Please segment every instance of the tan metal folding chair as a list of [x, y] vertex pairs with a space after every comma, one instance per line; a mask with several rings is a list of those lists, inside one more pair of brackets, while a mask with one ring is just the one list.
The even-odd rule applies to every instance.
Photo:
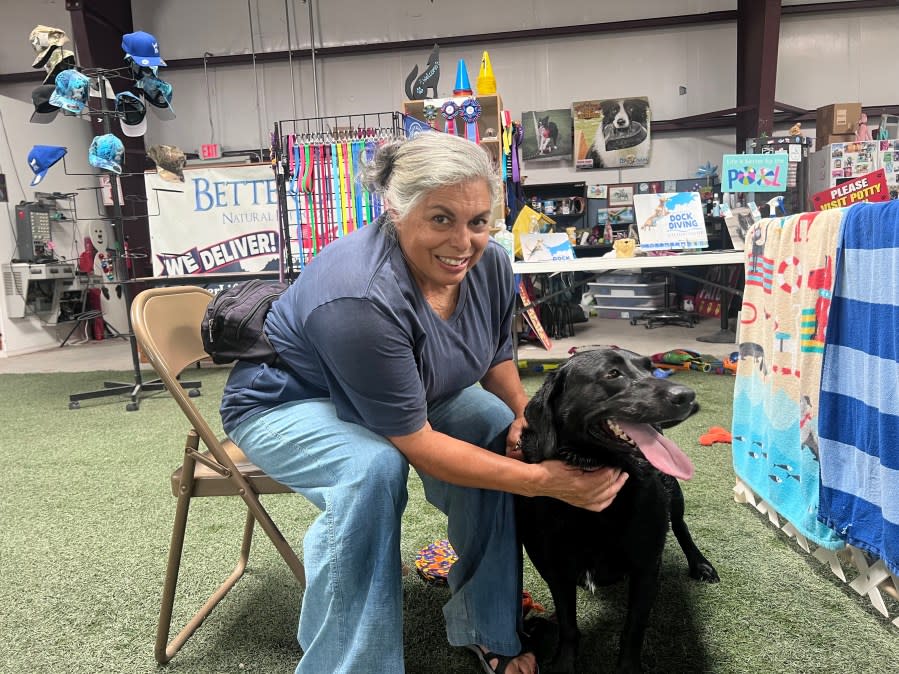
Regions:
[[[176, 378], [186, 368], [207, 357], [203, 349], [200, 329], [201, 321], [212, 294], [203, 289], [190, 286], [149, 288], [136, 296], [131, 307], [131, 319], [137, 341], [169, 392], [190, 422], [183, 463], [171, 476], [172, 492], [178, 498], [164, 585], [154, 653], [158, 663], [166, 663], [175, 655], [213, 609], [242, 576], [247, 565], [255, 521], [259, 523], [303, 586], [305, 582], [304, 567], [259, 500], [260, 494], [291, 493], [290, 489], [271, 478], [250, 462], [233, 442], [219, 439]], [[190, 504], [192, 497], [239, 496], [247, 505], [247, 515], [238, 562], [234, 570], [176, 636], [170, 640], [172, 613]], [[206, 446], [205, 452], [199, 449], [200, 441]]]

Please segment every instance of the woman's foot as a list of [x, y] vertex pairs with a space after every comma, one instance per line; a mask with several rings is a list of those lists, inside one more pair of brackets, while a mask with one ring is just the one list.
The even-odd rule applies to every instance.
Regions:
[[479, 645], [470, 645], [466, 647], [476, 654], [480, 661], [485, 674], [535, 674], [539, 672], [534, 654], [530, 652], [524, 652], [517, 656], [505, 656], [494, 653]]

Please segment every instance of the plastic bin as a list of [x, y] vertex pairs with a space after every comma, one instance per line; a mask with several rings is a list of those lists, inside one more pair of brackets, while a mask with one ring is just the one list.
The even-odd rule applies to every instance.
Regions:
[[588, 284], [591, 293], [597, 297], [616, 297], [657, 296], [664, 297], [665, 287], [665, 281], [660, 282], [638, 283], [629, 283], [625, 284], [617, 283], [602, 283], [592, 282]]

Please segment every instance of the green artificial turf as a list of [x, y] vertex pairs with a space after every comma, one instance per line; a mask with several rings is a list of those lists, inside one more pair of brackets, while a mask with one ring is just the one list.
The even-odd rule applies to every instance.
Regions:
[[[0, 630], [7, 644], [0, 658], [0, 672], [292, 672], [301, 653], [294, 639], [301, 592], [291, 573], [258, 528], [248, 573], [169, 665], [159, 668], [153, 660], [154, 631], [175, 503], [168, 478], [180, 458], [186, 426], [173, 401], [162, 392], [142, 399], [139, 411], [126, 413], [122, 397], [85, 401], [80, 410], [67, 410], [68, 394], [97, 388], [105, 379], [130, 380], [126, 373], [94, 373], [0, 376], [0, 448], [4, 469], [0, 478]], [[702, 411], [668, 433], [694, 458], [696, 478], [684, 484], [689, 529], [722, 578], [720, 585], [701, 585], [686, 577], [686, 563], [672, 536], [665, 552], [662, 587], [643, 651], [649, 672], [885, 672], [899, 663], [899, 631], [843, 583], [751, 508], [734, 502], [730, 445], [699, 446], [698, 437], [712, 425], [730, 427], [732, 377], [679, 371], [674, 377], [697, 390]], [[194, 501], [176, 607], [176, 621], [187, 617], [234, 565], [244, 514], [241, 502], [227, 498]], [[406, 670], [411, 673], [478, 672], [473, 655], [445, 643], [441, 609], [448, 591], [424, 584], [413, 571], [404, 579]], [[625, 601], [624, 585], [579, 594], [582, 672], [612, 672]], [[444, 517], [423, 500], [420, 483], [413, 471], [402, 539], [403, 558], [411, 567], [417, 550], [446, 534]], [[300, 496], [282, 495], [265, 501], [282, 530], [297, 547], [316, 510]], [[194, 373], [204, 382], [197, 404], [214, 420], [227, 369], [215, 368]], [[551, 611], [551, 600], [544, 584], [527, 563], [524, 586]], [[529, 376], [525, 384], [532, 393], [542, 379]], [[551, 646], [551, 635], [540, 643], [543, 652]]]

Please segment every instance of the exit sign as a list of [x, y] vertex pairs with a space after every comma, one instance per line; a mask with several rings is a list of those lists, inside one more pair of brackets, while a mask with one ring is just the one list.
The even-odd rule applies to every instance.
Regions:
[[200, 159], [217, 159], [221, 157], [221, 152], [219, 144], [203, 144], [200, 148]]

